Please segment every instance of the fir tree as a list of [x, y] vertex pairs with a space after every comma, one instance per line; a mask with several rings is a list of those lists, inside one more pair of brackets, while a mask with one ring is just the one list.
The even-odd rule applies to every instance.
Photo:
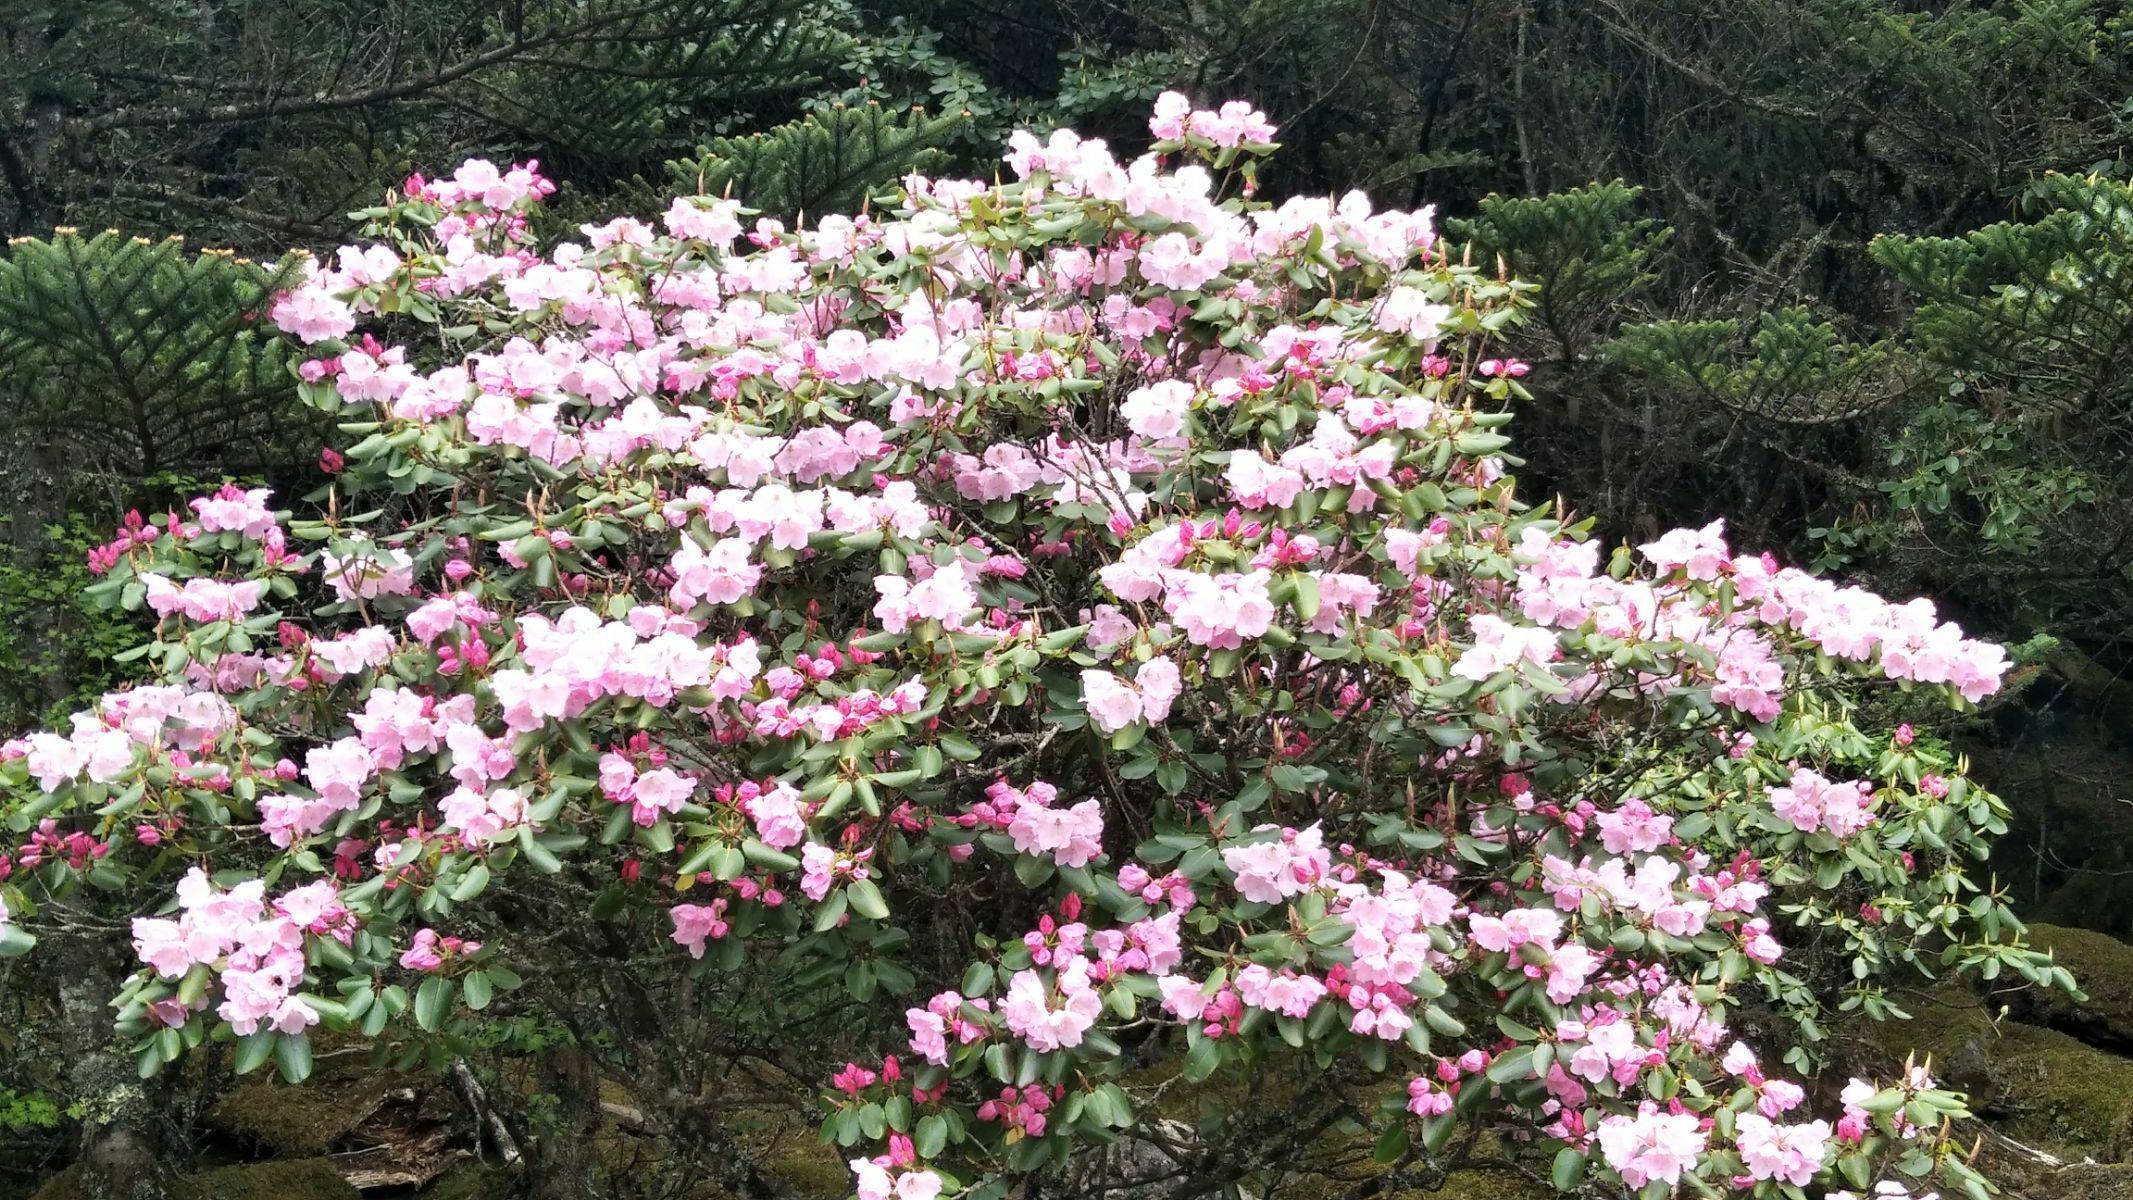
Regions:
[[768, 131], [743, 137], [717, 139], [702, 147], [697, 155], [667, 164], [675, 186], [705, 194], [732, 193], [753, 208], [788, 216], [858, 207], [876, 189], [910, 171], [935, 169], [947, 160], [940, 148], [957, 131], [958, 118], [929, 116], [918, 110], [894, 114], [873, 103], [854, 106], [833, 105]]
[[269, 299], [295, 277], [295, 257], [267, 266], [218, 250], [190, 251], [176, 238], [158, 241], [109, 231], [86, 238], [64, 228], [49, 239], [16, 239], [0, 262], [0, 418], [12, 440], [32, 442], [63, 462], [143, 478], [165, 470], [258, 471], [286, 459], [304, 421], [292, 407], [294, 382], [288, 343], [258, 326]]
[[1540, 285], [1532, 322], [1551, 343], [1539, 355], [1560, 360], [1576, 359], [1623, 314], [1657, 278], [1656, 267], [1672, 233], [1664, 224], [1639, 213], [1642, 190], [1617, 180], [1529, 198], [1494, 194], [1480, 200], [1472, 217], [1446, 221], [1446, 236], [1481, 263], [1498, 262], [1511, 276]]
[[1934, 369], [1922, 403], [1887, 447], [1889, 515], [1883, 537], [1927, 572], [1987, 576], [2011, 620], [2045, 623], [2082, 640], [2119, 637], [2133, 620], [2133, 388], [2126, 383], [2133, 360], [2133, 183], [2097, 175], [2050, 174], [2034, 181], [2024, 199], [2028, 218], [1997, 223], [1956, 238], [1883, 237], [1869, 250], [1917, 298], [1911, 333], [1918, 353]]

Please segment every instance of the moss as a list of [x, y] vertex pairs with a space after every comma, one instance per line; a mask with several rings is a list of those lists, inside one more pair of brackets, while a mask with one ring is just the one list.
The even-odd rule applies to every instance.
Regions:
[[2111, 1164], [2076, 1164], [2061, 1169], [2026, 1188], [2022, 1194], [2028, 1200], [2133, 1200], [2133, 1167]]
[[[1386, 1189], [1372, 1194], [1386, 1200], [1553, 1200], [1558, 1194], [1508, 1167], [1479, 1166], [1449, 1172], [1434, 1188]], [[1340, 1177], [1308, 1175], [1284, 1179], [1269, 1195], [1278, 1195], [1279, 1200], [1335, 1200], [1356, 1195], [1361, 1181], [1354, 1172], [1344, 1172]], [[1369, 1171], [1381, 1173], [1384, 1169], [1365, 1158]]]
[[[93, 1186], [81, 1166], [71, 1166], [47, 1179], [31, 1193], [30, 1200], [102, 1200], [111, 1194], [105, 1189]], [[158, 1182], [168, 1187], [173, 1200], [195, 1200], [190, 1192], [183, 1191], [165, 1174]]]
[[255, 1144], [281, 1158], [306, 1158], [324, 1154], [374, 1112], [394, 1083], [388, 1076], [372, 1075], [336, 1084], [316, 1082], [292, 1087], [265, 1076], [247, 1077], [218, 1101], [207, 1117], [209, 1126], [220, 1132]]
[[1547, 1200], [1557, 1194], [1515, 1172], [1501, 1169], [1478, 1168], [1450, 1173], [1439, 1190], [1424, 1194], [1442, 1200]]
[[2025, 1018], [2125, 1047], [2133, 1047], [2133, 945], [2091, 930], [2039, 924], [2029, 925], [2030, 940], [2040, 949], [2050, 949], [2059, 964], [2072, 972], [2085, 997], [2081, 1000], [2056, 990], [2033, 989], [2022, 997]]
[[1916, 1020], [1875, 1025], [1867, 1034], [1872, 1042], [1892, 1057], [1931, 1056], [1937, 1076], [1971, 1093], [1974, 1109], [2012, 1137], [2070, 1158], [2092, 1157], [2109, 1163], [2125, 1156], [2129, 1123], [2133, 1125], [2133, 1062], [2085, 1043], [2057, 1030], [2010, 1020], [1992, 1021], [1978, 1001], [1964, 993], [1943, 989], [1915, 1008]]
[[45, 1181], [31, 1193], [30, 1200], [71, 1200], [80, 1194], [80, 1186], [78, 1181], [79, 1167], [69, 1167]]
[[321, 1157], [288, 1161], [274, 1161], [217, 1168], [186, 1176], [173, 1190], [174, 1200], [360, 1200], [360, 1193], [335, 1171], [330, 1161]]
[[516, 1171], [482, 1162], [469, 1160], [456, 1165], [422, 1188], [418, 1195], [421, 1200], [501, 1200], [515, 1194], [518, 1178]]
[[796, 1196], [842, 1196], [851, 1190], [850, 1173], [835, 1147], [822, 1145], [815, 1127], [790, 1114], [780, 1112], [751, 1117], [736, 1131], [747, 1152], [748, 1158], [769, 1178]]

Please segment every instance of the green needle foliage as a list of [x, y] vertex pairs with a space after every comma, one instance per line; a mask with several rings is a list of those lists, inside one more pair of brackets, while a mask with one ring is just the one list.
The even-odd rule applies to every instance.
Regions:
[[1551, 343], [1543, 353], [1550, 358], [1575, 359], [1657, 280], [1656, 267], [1672, 233], [1664, 224], [1641, 213], [1641, 189], [1616, 180], [1530, 198], [1492, 194], [1479, 201], [1471, 218], [1447, 220], [1444, 233], [1455, 246], [1465, 246], [1478, 263], [1499, 262], [1513, 277], [1546, 282], [1530, 319]]
[[714, 140], [692, 157], [669, 162], [668, 171], [676, 186], [705, 193], [741, 196], [750, 207], [785, 216], [856, 209], [873, 192], [911, 170], [938, 170], [948, 159], [940, 148], [959, 130], [960, 118], [930, 116], [918, 111], [893, 113], [871, 103], [857, 106], [831, 106], [762, 133]]
[[2133, 621], [2133, 357], [2133, 184], [2100, 175], [2051, 174], [2036, 180], [2023, 199], [2026, 219], [1997, 223], [1956, 238], [1883, 237], [1870, 250], [1916, 299], [1911, 339], [1933, 373], [1931, 395], [1887, 446], [1891, 507], [1908, 523], [1886, 531], [1886, 541], [1909, 554], [1967, 554], [2029, 612], [2077, 637], [2117, 636]]
[[300, 265], [295, 255], [269, 266], [223, 252], [191, 250], [175, 239], [156, 241], [106, 232], [88, 238], [66, 230], [49, 239], [17, 239], [0, 260], [0, 425], [15, 439], [35, 442], [49, 460], [143, 478], [171, 467], [246, 472], [286, 459], [299, 444], [315, 444], [315, 432], [295, 410], [291, 347], [261, 323], [272, 295], [292, 281]]

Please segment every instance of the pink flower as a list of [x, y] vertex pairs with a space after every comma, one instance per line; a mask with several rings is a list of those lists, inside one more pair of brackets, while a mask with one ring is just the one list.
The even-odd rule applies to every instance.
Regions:
[[314, 283], [302, 286], [277, 298], [268, 314], [277, 327], [294, 335], [307, 344], [345, 337], [356, 328], [356, 315], [348, 305], [336, 299]]
[[1798, 1186], [1808, 1185], [1819, 1171], [1832, 1137], [1832, 1128], [1828, 1121], [1817, 1120], [1795, 1125], [1778, 1125], [1759, 1112], [1747, 1112], [1736, 1117], [1736, 1142], [1744, 1164], [1753, 1177], [1760, 1180], [1776, 1179]]
[[1048, 784], [1037, 783], [1025, 791], [1006, 829], [1020, 853], [1048, 855], [1061, 866], [1082, 867], [1102, 852], [1101, 841], [1104, 823], [1100, 804], [1092, 798], [1069, 806], [1053, 807], [1052, 800], [1056, 794]]
[[892, 1174], [887, 1167], [897, 1165], [885, 1159], [852, 1159], [849, 1164], [855, 1176], [855, 1193], [859, 1200], [936, 1200], [944, 1186], [939, 1176], [930, 1170], [907, 1168]]
[[714, 539], [708, 548], [699, 547], [694, 540], [685, 538], [668, 567], [673, 581], [668, 594], [677, 606], [688, 609], [700, 603], [733, 604], [752, 594], [758, 585], [762, 574], [761, 566], [750, 561], [750, 545], [737, 538]]
[[707, 941], [723, 938], [731, 926], [723, 919], [728, 901], [721, 897], [708, 905], [676, 904], [669, 911], [674, 926], [672, 940], [688, 949], [691, 957], [697, 959], [702, 958]]
[[1545, 666], [1558, 656], [1557, 634], [1550, 629], [1516, 626], [1492, 614], [1482, 613], [1472, 617], [1471, 628], [1475, 643], [1452, 666], [1452, 675], [1481, 682], [1522, 662]]
[[1642, 799], [1629, 799], [1617, 810], [1599, 814], [1595, 821], [1601, 832], [1603, 845], [1609, 853], [1620, 855], [1645, 853], [1659, 849], [1666, 844], [1671, 834], [1673, 818], [1655, 813]]
[[1670, 1187], [1679, 1182], [1682, 1173], [1692, 1167], [1705, 1148], [1706, 1136], [1694, 1115], [1686, 1113], [1662, 1113], [1647, 1101], [1633, 1117], [1615, 1113], [1602, 1120], [1596, 1132], [1601, 1152], [1607, 1162], [1630, 1188], [1640, 1189], [1654, 1180]]
[[1220, 274], [1227, 265], [1227, 256], [1209, 247], [1197, 248], [1184, 233], [1170, 232], [1157, 237], [1142, 247], [1136, 259], [1143, 275], [1151, 284], [1182, 291], [1196, 291]]
[[1874, 821], [1872, 788], [1864, 782], [1833, 783], [1811, 769], [1796, 768], [1787, 786], [1768, 789], [1767, 795], [1773, 811], [1802, 833], [1823, 830], [1838, 838], [1851, 837]]
[[1286, 971], [1277, 974], [1261, 964], [1250, 964], [1237, 973], [1234, 984], [1239, 997], [1247, 1004], [1295, 1018], [1305, 1017], [1327, 991], [1325, 983], [1315, 978]]
[[1213, 649], [1234, 649], [1265, 634], [1272, 624], [1276, 611], [1269, 594], [1271, 575], [1262, 569], [1247, 573], [1212, 576], [1183, 572], [1172, 585], [1166, 585], [1165, 608], [1179, 623], [1192, 643]]
[[1381, 302], [1374, 320], [1376, 327], [1385, 331], [1398, 333], [1419, 344], [1433, 346], [1441, 331], [1442, 323], [1452, 315], [1453, 309], [1448, 305], [1432, 302], [1425, 293], [1413, 287], [1399, 286], [1390, 290]]
[[1102, 999], [1090, 984], [1087, 960], [1073, 958], [1056, 970], [1050, 984], [1035, 970], [1018, 971], [1012, 978], [999, 1011], [1005, 1026], [1034, 1049], [1043, 1052], [1078, 1046], [1102, 1010]]
[[675, 236], [708, 242], [722, 248], [731, 244], [743, 232], [738, 213], [741, 205], [738, 200], [697, 197], [676, 197], [664, 217], [664, 223]]
[[1413, 1115], [1426, 1118], [1441, 1115], [1451, 1110], [1455, 1098], [1425, 1076], [1416, 1076], [1409, 1081], [1407, 1109]]
[[913, 623], [931, 619], [948, 628], [959, 628], [978, 603], [977, 593], [964, 570], [944, 567], [915, 585], [901, 576], [880, 576], [873, 581], [880, 598], [872, 610], [885, 632], [904, 633]]
[[832, 1078], [832, 1083], [837, 1089], [855, 1097], [866, 1089], [874, 1085], [880, 1077], [876, 1072], [861, 1067], [856, 1063], [848, 1063]]
[[[1322, 844], [1319, 827], [1314, 825], [1302, 831], [1282, 829], [1278, 838], [1228, 846], [1223, 852], [1223, 861], [1234, 875], [1237, 891], [1248, 901], [1272, 904], [1301, 893], [1324, 877], [1330, 868], [1330, 859]], [[1262, 833], [1277, 827], [1263, 825], [1253, 832]]]
[[1195, 396], [1195, 388], [1184, 380], [1170, 379], [1142, 386], [1129, 393], [1120, 408], [1120, 414], [1133, 432], [1147, 438], [1159, 440], [1177, 437], [1185, 431], [1187, 418]]
[[1637, 550], [1662, 571], [1683, 570], [1690, 579], [1707, 581], [1715, 579], [1730, 566], [1731, 557], [1724, 540], [1724, 521], [1716, 520], [1698, 530], [1675, 529], [1656, 540], [1639, 546]]
[[357, 545], [345, 557], [331, 550], [320, 553], [321, 576], [341, 600], [372, 599], [387, 595], [406, 595], [414, 590], [412, 561], [405, 551], [395, 548], [380, 549], [366, 545]]
[[435, 971], [443, 965], [443, 958], [437, 949], [439, 937], [433, 929], [425, 928], [417, 931], [409, 948], [400, 955], [399, 964], [406, 969], [424, 972]]
[[767, 792], [760, 793], [744, 802], [744, 808], [756, 826], [759, 840], [774, 849], [783, 849], [799, 844], [806, 839], [808, 828], [800, 809], [798, 792], [789, 785], [780, 783]]
[[1165, 658], [1154, 658], [1143, 664], [1131, 683], [1108, 671], [1089, 669], [1082, 671], [1083, 702], [1093, 724], [1103, 733], [1113, 733], [1143, 719], [1156, 724], [1167, 718], [1172, 704], [1182, 690], [1182, 682], [1176, 664]]
[[802, 857], [803, 869], [802, 892], [811, 899], [819, 902], [825, 899], [833, 883], [833, 871], [836, 857], [829, 847], [816, 843], [811, 843], [804, 847]]

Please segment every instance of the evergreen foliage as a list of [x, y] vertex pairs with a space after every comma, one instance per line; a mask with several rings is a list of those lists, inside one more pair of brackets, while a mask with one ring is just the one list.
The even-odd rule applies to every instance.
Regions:
[[89, 599], [96, 580], [85, 563], [86, 552], [108, 540], [111, 517], [100, 505], [82, 504], [42, 531], [37, 550], [26, 553], [18, 542], [0, 542], [0, 681], [0, 728], [21, 728], [62, 719], [88, 701], [137, 674], [137, 665], [116, 661], [120, 654], [140, 642], [143, 623], [138, 615], [100, 605]]
[[551, 157], [559, 167], [581, 166], [608, 176], [650, 167], [697, 144], [706, 129], [742, 130], [823, 86], [828, 76], [852, 54], [856, 37], [838, 21], [839, 9], [777, 0], [679, 0], [655, 5], [636, 4], [619, 26], [580, 40], [568, 32], [580, 6], [550, 6], [536, 14], [543, 30], [569, 47], [562, 55], [534, 55], [513, 63], [493, 87], [471, 89], [466, 103], [509, 134], [514, 151]]
[[892, 113], [873, 103], [854, 106], [831, 106], [759, 134], [715, 139], [693, 156], [667, 164], [674, 186], [702, 194], [739, 196], [752, 208], [786, 216], [857, 209], [875, 189], [909, 171], [937, 169], [948, 157], [938, 148], [958, 130], [958, 118], [929, 116], [921, 112]]
[[1887, 387], [1890, 350], [1885, 344], [1861, 345], [1847, 340], [1826, 314], [1798, 304], [1741, 318], [1635, 323], [1626, 326], [1600, 350], [1609, 362], [1647, 375], [1655, 385], [1729, 414], [1782, 425], [1809, 426], [1855, 421], [1902, 396]]
[[548, 160], [589, 192], [616, 188], [697, 147], [708, 134], [736, 138], [792, 120], [853, 84], [853, 67], [867, 59], [857, 15], [845, 5], [784, 0], [454, 0], [422, 5], [321, 0], [296, 5], [215, 0], [185, 7], [110, 2], [11, 8], [0, 21], [12, 53], [0, 72], [0, 228], [38, 233], [56, 220], [178, 232], [251, 248], [328, 244], [349, 229], [347, 211], [410, 172], [449, 167], [470, 154]]
[[2087, 640], [2119, 637], [2133, 618], [2133, 393], [2126, 381], [2133, 340], [2133, 184], [2105, 176], [2054, 174], [2037, 179], [2024, 197], [2027, 219], [1997, 223], [1956, 238], [1884, 237], [1871, 252], [1917, 299], [1911, 337], [1933, 373], [1925, 401], [1887, 445], [1887, 491], [1902, 521], [1877, 531], [1894, 552], [1926, 559], [1953, 573], [1955, 556], [1998, 581], [2007, 598], [2052, 627]]
[[[1530, 363], [1519, 420], [1525, 490], [1602, 517], [1598, 536], [1633, 540], [1725, 515], [1737, 543], [1769, 545], [1900, 593], [1938, 595], [1948, 613], [2011, 641], [2045, 629], [2066, 640], [2053, 682], [2011, 702], [2045, 710], [2068, 694], [2133, 696], [2133, 398], [2123, 381], [2133, 349], [2133, 0], [1789, 0], [1720, 5], [1684, 0], [1203, 0], [1168, 6], [1101, 0], [203, 0], [182, 5], [26, 0], [0, 12], [0, 352], [0, 733], [13, 733], [122, 680], [110, 653], [139, 639], [138, 614], [91, 609], [85, 555], [129, 505], [154, 513], [186, 484], [240, 475], [303, 494], [329, 424], [294, 400], [291, 354], [260, 329], [264, 299], [298, 270], [289, 248], [325, 249], [354, 231], [351, 211], [412, 173], [448, 173], [462, 158], [539, 159], [567, 188], [530, 220], [544, 241], [579, 240], [582, 220], [657, 215], [673, 191], [732, 195], [785, 223], [863, 208], [907, 170], [993, 175], [1008, 131], [1073, 125], [1129, 156], [1144, 147], [1146, 102], [1170, 86], [1203, 101], [1251, 98], [1283, 125], [1284, 150], [1259, 181], [1267, 199], [1363, 187], [1378, 209], [1436, 200], [1446, 241], [1484, 274], [1538, 283], [1527, 319], [1491, 351]], [[652, 1044], [632, 969], [586, 973], [587, 1046], [673, 1054], [691, 1072], [788, 1015], [761, 993], [665, 1022]], [[726, 1083], [705, 1076], [672, 1090], [689, 1101], [663, 1134], [704, 1160], [739, 1161], [697, 1106]], [[2053, 871], [2098, 867], [2091, 882], [2124, 874], [2114, 839], [2082, 829], [2098, 850], [2053, 845]], [[2038, 740], [2039, 789], [2008, 787], [2020, 822], [2061, 803]], [[38, 1081], [68, 1113], [105, 1111], [109, 1096], [59, 1078]], [[23, 1134], [21, 1096], [0, 1053], [0, 1134]], [[582, 1066], [548, 1053], [539, 1068], [558, 1095]], [[58, 1056], [88, 1064], [94, 1038]]]
[[1454, 243], [1465, 243], [1478, 262], [1495, 261], [1516, 278], [1546, 281], [1531, 318], [1550, 343], [1545, 353], [1550, 358], [1572, 359], [1586, 352], [1594, 339], [1656, 281], [1655, 266], [1672, 233], [1664, 224], [1643, 214], [1639, 204], [1642, 190], [1617, 180], [1540, 196], [1522, 197], [1493, 194], [1480, 200], [1472, 218], [1447, 220], [1445, 230]]
[[50, 239], [17, 239], [0, 262], [0, 424], [13, 438], [35, 442], [49, 459], [77, 466], [94, 466], [140, 478], [177, 466], [242, 471], [276, 461], [314, 434], [295, 414], [292, 357], [287, 343], [258, 327], [270, 297], [294, 281], [300, 261], [295, 256], [267, 266], [222, 251], [190, 251], [177, 239], [157, 241], [108, 231], [88, 237], [63, 229]]

